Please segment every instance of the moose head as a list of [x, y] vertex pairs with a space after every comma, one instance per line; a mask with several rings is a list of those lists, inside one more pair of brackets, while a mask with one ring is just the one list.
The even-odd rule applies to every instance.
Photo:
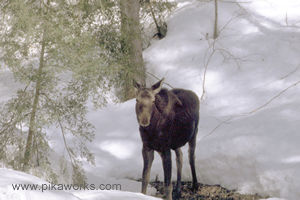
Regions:
[[149, 126], [152, 114], [155, 104], [155, 97], [161, 90], [164, 79], [164, 78], [159, 81], [153, 85], [152, 84], [151, 88], [147, 88], [134, 81], [134, 86], [137, 90], [136, 95], [136, 109], [137, 119], [140, 126], [145, 127]]

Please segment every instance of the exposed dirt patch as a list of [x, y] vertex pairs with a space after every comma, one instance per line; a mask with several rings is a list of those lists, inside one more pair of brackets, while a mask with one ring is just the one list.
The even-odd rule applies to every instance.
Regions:
[[[192, 189], [192, 183], [190, 182], [182, 182], [182, 185], [181, 190], [182, 190], [180, 198], [176, 198], [174, 194], [174, 189], [173, 192], [173, 199], [184, 200], [258, 200], [266, 197], [259, 196], [258, 194], [250, 195], [237, 193], [235, 190], [229, 190], [219, 185], [211, 185], [199, 184], [199, 187], [197, 191], [193, 192]], [[157, 190], [156, 198], [157, 197], [163, 198], [164, 191], [163, 182], [157, 181], [149, 183]], [[173, 189], [175, 186], [175, 181], [173, 184]]]

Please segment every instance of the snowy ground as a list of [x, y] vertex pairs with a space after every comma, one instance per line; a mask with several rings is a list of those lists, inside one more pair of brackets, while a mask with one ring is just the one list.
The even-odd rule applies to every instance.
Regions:
[[[166, 82], [175, 87], [189, 88], [195, 91], [200, 97], [203, 91], [202, 86], [204, 70], [207, 65], [204, 97], [201, 103], [201, 116], [197, 146], [197, 169], [199, 180], [204, 183], [213, 184], [218, 184], [247, 193], [256, 193], [289, 199], [298, 199], [300, 195], [298, 188], [300, 187], [300, 149], [299, 145], [300, 135], [298, 134], [300, 105], [300, 86], [296, 85], [300, 79], [300, 59], [299, 55], [300, 45], [299, 28], [287, 27], [281, 24], [280, 17], [272, 19], [262, 16], [261, 10], [254, 9], [261, 4], [242, 4], [245, 10], [231, 3], [219, 3], [219, 23], [221, 34], [214, 44], [211, 38], [213, 31], [214, 7], [212, 3], [202, 3], [197, 1], [183, 2], [181, 6], [168, 22], [168, 36], [161, 41], [153, 41], [152, 45], [143, 54], [150, 72], [166, 78]], [[96, 167], [87, 167], [92, 182], [96, 179], [94, 171], [99, 171], [98, 177], [106, 176], [118, 178], [125, 177], [136, 179], [141, 177], [142, 166], [141, 145], [134, 110], [134, 99], [121, 105], [112, 105], [101, 111], [91, 111], [88, 118], [94, 122], [98, 131], [92, 147], [96, 153]], [[157, 154], [150, 177], [163, 179], [161, 163]], [[186, 181], [191, 179], [187, 158], [185, 153], [183, 172], [183, 177]], [[140, 185], [127, 188], [133, 191], [140, 191]], [[273, 12], [275, 4], [266, 8]], [[290, 22], [295, 24], [296, 20], [290, 16]], [[173, 167], [173, 178], [176, 178], [176, 172]], [[155, 82], [154, 78], [148, 82]]]
[[[82, 190], [59, 190], [59, 187], [56, 186], [57, 191], [53, 188], [46, 182], [34, 176], [30, 175], [20, 172], [8, 169], [0, 168], [0, 200], [38, 200], [42, 199], [47, 200], [113, 200], [117, 199], [132, 200], [152, 200], [159, 199], [153, 197], [147, 196], [140, 193], [127, 192], [115, 190], [96, 190], [92, 191]], [[41, 187], [36, 190], [22, 190], [19, 186], [19, 190], [14, 189], [12, 185], [16, 184], [36, 184]], [[47, 189], [42, 191], [42, 187], [43, 188]], [[48, 189], [45, 188], [48, 187]]]
[[[219, 2], [219, 25], [220, 35], [216, 41], [212, 40], [214, 15], [214, 2], [180, 1], [179, 7], [168, 21], [168, 36], [160, 41], [153, 41], [151, 46], [144, 51], [144, 58], [150, 72], [160, 77], [165, 77], [166, 82], [175, 87], [193, 89], [201, 98], [203, 91], [202, 85], [204, 72], [206, 67], [205, 91], [200, 108], [201, 116], [197, 144], [196, 163], [199, 182], [209, 184], [217, 184], [246, 193], [257, 193], [283, 199], [296, 200], [300, 198], [300, 137], [299, 133], [300, 91], [300, 41], [299, 14], [300, 4], [296, 1], [276, 1], [267, 0], [241, 4], [244, 9], [232, 3]], [[135, 99], [116, 106], [112, 104], [101, 110], [91, 110], [87, 118], [96, 126], [96, 138], [89, 147], [95, 154], [96, 166], [85, 166], [89, 183], [121, 183], [123, 191], [140, 192], [141, 183], [133, 180], [141, 178], [142, 167], [141, 144], [134, 109]], [[132, 193], [118, 193], [103, 192], [95, 194], [75, 193], [69, 198], [94, 199], [99, 195], [104, 199], [111, 195], [131, 195]], [[158, 175], [159, 179], [163, 180], [162, 168], [159, 156], [155, 155], [151, 176], [152, 180]], [[192, 180], [187, 159], [187, 148], [184, 148], [183, 180]], [[2, 182], [3, 176], [1, 172], [1, 194], [14, 195]], [[176, 178], [176, 170], [173, 166], [173, 178]], [[149, 78], [149, 84], [156, 80]], [[150, 189], [149, 194], [154, 194], [154, 190]], [[60, 146], [59, 142], [52, 144]]]

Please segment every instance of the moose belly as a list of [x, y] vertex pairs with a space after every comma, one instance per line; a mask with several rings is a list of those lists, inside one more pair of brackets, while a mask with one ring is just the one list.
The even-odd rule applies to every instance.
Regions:
[[193, 137], [195, 130], [194, 132], [194, 128], [193, 123], [186, 123], [184, 124], [180, 123], [182, 124], [177, 124], [171, 134], [171, 149], [175, 149], [174, 150], [183, 146]]
[[162, 152], [168, 149], [171, 149], [171, 138], [169, 134], [170, 133], [158, 132], [152, 133], [142, 132], [141, 135], [142, 140], [144, 145], [151, 149], [155, 150], [159, 152]]
[[144, 146], [145, 144], [148, 148], [153, 149], [159, 152], [166, 151], [164, 150], [172, 149], [174, 150], [185, 145], [192, 137], [194, 133], [193, 129], [194, 131], [193, 123], [187, 123], [185, 124], [181, 123], [177, 123], [179, 124], [173, 124], [175, 125], [171, 129], [160, 131], [147, 131], [145, 130], [141, 131], [141, 136]]

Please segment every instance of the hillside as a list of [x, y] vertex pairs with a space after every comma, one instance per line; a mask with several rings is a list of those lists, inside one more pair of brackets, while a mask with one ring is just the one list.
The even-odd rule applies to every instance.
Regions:
[[[144, 55], [149, 71], [159, 77], [165, 77], [167, 83], [173, 87], [193, 89], [201, 98], [203, 90], [202, 85], [205, 68], [207, 69], [205, 79], [205, 93], [201, 102], [199, 131], [196, 156], [198, 176], [200, 181], [207, 184], [220, 184], [230, 189], [236, 189], [243, 193], [258, 193], [265, 195], [290, 199], [297, 199], [300, 195], [298, 189], [300, 181], [299, 162], [300, 149], [298, 143], [299, 139], [299, 119], [297, 114], [300, 110], [299, 99], [299, 69], [300, 59], [298, 55], [300, 49], [299, 28], [285, 27], [255, 11], [255, 4], [242, 4], [245, 8], [229, 3], [219, 3], [219, 24], [222, 30], [219, 37], [215, 42], [212, 38], [214, 14], [214, 3], [203, 3], [196, 1], [187, 1], [182, 3], [168, 22], [168, 36], [160, 41], [154, 40], [149, 48], [145, 50]], [[101, 111], [91, 111], [88, 118], [95, 123], [98, 131], [92, 147], [97, 155], [97, 168], [86, 168], [91, 172], [99, 171], [99, 177], [106, 175], [117, 178], [126, 177], [137, 179], [141, 177], [142, 166], [141, 145], [134, 110], [135, 101], [132, 100], [120, 105], [112, 105]], [[157, 153], [152, 170], [152, 180], [158, 175], [159, 179], [163, 179], [161, 163]], [[184, 159], [183, 176], [184, 180], [191, 180], [190, 170], [187, 159], [187, 149], [183, 149]], [[154, 83], [157, 79], [151, 78], [148, 83]], [[176, 172], [173, 166], [173, 177], [175, 180]], [[139, 192], [139, 186], [133, 189]]]
[[[161, 40], [153, 39], [150, 46], [143, 53], [149, 75], [147, 82], [149, 86], [157, 80], [153, 75], [160, 78], [165, 77], [165, 87], [184, 88], [194, 90], [201, 100], [200, 119], [196, 151], [196, 164], [198, 179], [202, 184], [217, 185], [246, 194], [257, 194], [273, 197], [277, 199], [298, 200], [300, 196], [300, 136], [299, 131], [300, 95], [300, 38], [299, 15], [300, 3], [293, 1], [251, 1], [238, 5], [234, 3], [219, 1], [219, 36], [216, 40], [212, 39], [214, 20], [214, 3], [194, 0], [181, 1], [173, 14], [167, 19], [168, 29], [167, 36]], [[135, 99], [119, 104], [109, 103], [105, 108], [97, 110], [89, 106], [88, 120], [96, 127], [95, 140], [88, 146], [95, 155], [95, 166], [84, 165], [89, 183], [118, 183], [126, 193], [114, 192], [61, 194], [63, 200], [67, 194], [69, 199], [125, 199], [120, 197], [128, 195], [128, 199], [153, 199], [150, 197], [131, 193], [140, 191], [141, 183], [136, 180], [141, 180], [142, 166], [141, 144], [135, 113]], [[53, 141], [50, 146], [60, 154], [65, 153], [63, 142], [58, 129], [50, 128], [49, 136]], [[163, 175], [160, 157], [156, 152], [151, 174], [151, 180], [163, 181]], [[186, 147], [183, 147], [183, 181], [191, 181], [191, 176]], [[10, 197], [15, 200], [14, 193], [6, 192], [7, 186], [18, 179], [2, 184], [1, 180], [10, 180], [1, 175], [0, 199]], [[6, 78], [0, 85], [5, 85], [1, 91], [3, 101], [17, 86], [16, 82], [9, 88], [6, 84], [10, 80]], [[173, 179], [176, 180], [175, 154], [173, 154]], [[149, 186], [148, 195], [156, 195], [156, 189]], [[14, 177], [18, 172], [4, 171]], [[29, 181], [35, 183], [35, 177]]]

